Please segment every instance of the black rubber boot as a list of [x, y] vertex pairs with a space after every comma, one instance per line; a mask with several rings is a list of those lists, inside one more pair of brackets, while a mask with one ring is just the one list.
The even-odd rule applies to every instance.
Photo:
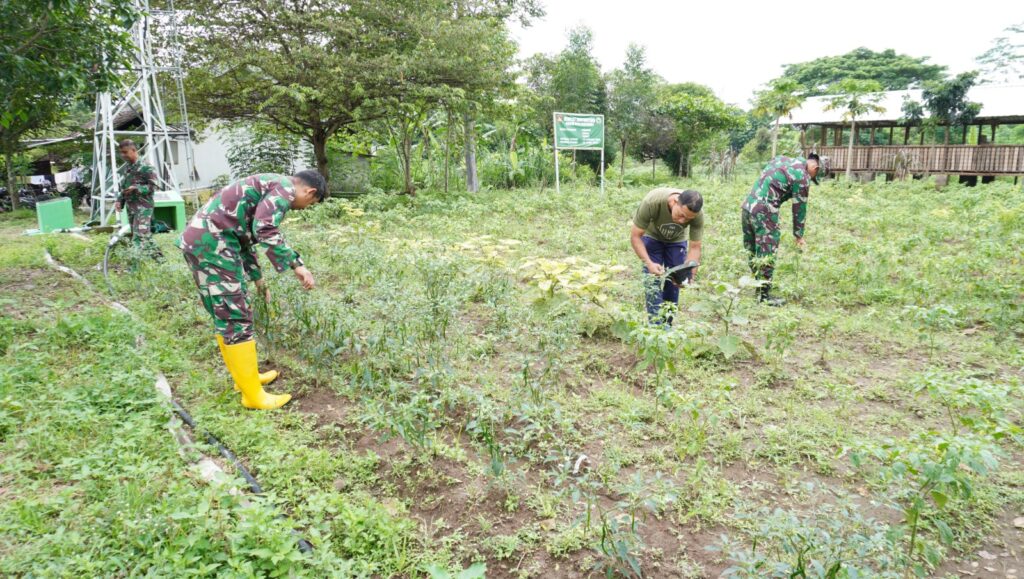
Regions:
[[780, 307], [786, 304], [785, 299], [771, 296], [771, 283], [767, 283], [758, 288], [758, 301], [771, 307]]

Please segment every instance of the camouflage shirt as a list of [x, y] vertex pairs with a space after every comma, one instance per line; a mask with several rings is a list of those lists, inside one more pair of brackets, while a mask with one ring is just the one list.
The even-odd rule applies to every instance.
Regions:
[[809, 176], [806, 165], [806, 161], [803, 157], [791, 158], [783, 156], [777, 156], [768, 163], [743, 204], [743, 209], [753, 214], [759, 209], [777, 216], [781, 206], [785, 201], [793, 199], [793, 232], [796, 237], [803, 237], [807, 210], [809, 183]]
[[296, 195], [290, 177], [276, 174], [261, 174], [246, 177], [226, 186], [213, 196], [193, 218], [175, 244], [184, 251], [199, 256], [208, 252], [219, 253], [225, 244], [238, 245], [243, 267], [251, 280], [255, 281], [262, 277], [255, 253], [255, 245], [263, 245], [267, 257], [278, 272], [304, 265], [299, 254], [287, 245], [279, 226]]
[[[121, 190], [117, 197], [117, 202], [130, 203], [148, 202], [148, 206], [152, 206], [156, 186], [155, 171], [153, 167], [144, 163], [140, 159], [133, 163], [126, 163], [124, 170], [124, 176], [121, 182]], [[125, 192], [128, 188], [134, 186], [136, 190]]]

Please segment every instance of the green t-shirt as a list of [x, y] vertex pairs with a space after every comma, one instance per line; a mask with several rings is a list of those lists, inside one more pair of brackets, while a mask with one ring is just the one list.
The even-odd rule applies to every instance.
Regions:
[[683, 191], [679, 189], [667, 188], [658, 188], [649, 192], [644, 198], [633, 216], [633, 223], [638, 227], [644, 229], [646, 235], [659, 241], [671, 243], [685, 241], [688, 228], [690, 241], [701, 241], [704, 224], [703, 212], [698, 213], [696, 217], [684, 225], [677, 224], [672, 220], [671, 211], [668, 205], [669, 197]]

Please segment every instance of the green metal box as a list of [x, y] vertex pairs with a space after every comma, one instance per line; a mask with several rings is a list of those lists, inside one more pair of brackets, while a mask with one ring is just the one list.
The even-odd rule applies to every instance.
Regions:
[[[185, 205], [181, 195], [174, 191], [161, 191], [154, 194], [154, 221], [161, 221], [167, 224], [171, 230], [178, 233], [182, 232], [187, 224], [185, 210]], [[126, 210], [122, 210], [120, 220], [122, 224], [129, 224], [128, 216]]]
[[75, 227], [72, 199], [65, 197], [37, 203], [36, 208], [38, 224], [39, 230], [43, 233], [49, 233], [57, 230]]

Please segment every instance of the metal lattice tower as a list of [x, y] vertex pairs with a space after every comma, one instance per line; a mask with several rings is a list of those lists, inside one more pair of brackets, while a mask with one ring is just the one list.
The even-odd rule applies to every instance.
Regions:
[[[168, 0], [166, 9], [150, 10], [149, 0], [135, 0], [136, 9], [140, 15], [132, 27], [133, 51], [131, 67], [122, 72], [122, 84], [118, 93], [99, 93], [96, 98], [92, 176], [93, 220], [105, 226], [114, 219], [113, 205], [120, 188], [120, 175], [123, 165], [118, 153], [118, 140], [131, 137], [139, 147], [140, 157], [156, 169], [159, 190], [172, 190], [181, 195], [182, 187], [174, 177], [172, 147], [178, 146], [184, 150], [187, 191], [193, 191], [195, 166], [183, 86], [182, 51], [178, 44], [177, 29], [178, 23], [172, 0]], [[167, 124], [157, 76], [161, 72], [173, 78], [176, 94], [178, 123], [172, 127]], [[161, 63], [154, 59], [152, 26], [161, 25], [163, 34], [157, 54]], [[141, 126], [131, 130], [118, 129], [118, 122], [127, 116], [140, 118]]]

